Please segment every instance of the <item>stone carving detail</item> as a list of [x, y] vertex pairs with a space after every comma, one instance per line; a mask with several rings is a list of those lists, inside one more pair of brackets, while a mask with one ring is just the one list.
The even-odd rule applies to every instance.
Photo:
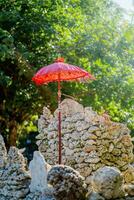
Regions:
[[33, 160], [30, 162], [29, 167], [30, 172], [31, 176], [31, 180], [30, 189], [31, 192], [43, 192], [47, 187], [47, 163], [45, 161], [44, 157], [42, 155], [39, 151], [35, 151], [34, 153]]
[[53, 193], [56, 199], [57, 200], [84, 200], [87, 192], [86, 185], [84, 182], [84, 178], [76, 171], [72, 168], [68, 166], [62, 165], [57, 165], [53, 167], [52, 167], [48, 174], [48, 183], [52, 185], [54, 189], [54, 191]]
[[[63, 145], [62, 150], [63, 159], [63, 164], [70, 166], [79, 171], [81, 175], [85, 177], [87, 185], [91, 183], [91, 176], [95, 171], [101, 167], [106, 166], [114, 166], [118, 168], [123, 172], [127, 178], [129, 175], [129, 165], [133, 160], [133, 145], [131, 141], [130, 132], [128, 128], [123, 124], [110, 121], [109, 116], [105, 114], [105, 115], [100, 116], [89, 107], [84, 107], [80, 104], [70, 99], [66, 99], [61, 103], [62, 121], [62, 141]], [[38, 126], [40, 134], [37, 137], [37, 142], [39, 149], [42, 153], [49, 164], [53, 165], [58, 162], [58, 138], [57, 134], [58, 116], [57, 117], [58, 110], [56, 110], [53, 116], [49, 113], [47, 118], [46, 113], [40, 117], [39, 121]]]

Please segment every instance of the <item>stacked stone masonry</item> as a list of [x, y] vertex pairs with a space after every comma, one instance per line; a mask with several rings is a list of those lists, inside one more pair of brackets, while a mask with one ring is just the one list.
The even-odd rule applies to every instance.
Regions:
[[[62, 160], [63, 164], [70, 166], [79, 171], [81, 175], [85, 177], [86, 184], [91, 184], [91, 179], [94, 172], [101, 167], [108, 166], [117, 167], [124, 175], [125, 182], [129, 183], [134, 181], [134, 167], [130, 164], [134, 161], [133, 150], [133, 145], [131, 140], [130, 131], [124, 124], [112, 122], [106, 114], [100, 116], [89, 107], [84, 107], [80, 104], [73, 100], [69, 99], [65, 99], [61, 104], [62, 122], [61, 124], [62, 128]], [[58, 135], [57, 131], [58, 127], [58, 108], [52, 116], [50, 111], [45, 107], [41, 116], [38, 122], [39, 135], [37, 137], [37, 144], [40, 150], [44, 156], [47, 162], [51, 165], [57, 164], [58, 160]]]

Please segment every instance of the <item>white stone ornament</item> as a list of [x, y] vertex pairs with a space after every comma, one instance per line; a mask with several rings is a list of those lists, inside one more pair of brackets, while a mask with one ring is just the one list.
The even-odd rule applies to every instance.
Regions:
[[47, 187], [47, 163], [46, 163], [44, 158], [42, 154], [39, 151], [35, 151], [34, 153], [33, 160], [30, 162], [29, 167], [30, 172], [31, 176], [31, 183], [29, 187], [30, 187], [30, 191], [33, 192], [43, 192]]

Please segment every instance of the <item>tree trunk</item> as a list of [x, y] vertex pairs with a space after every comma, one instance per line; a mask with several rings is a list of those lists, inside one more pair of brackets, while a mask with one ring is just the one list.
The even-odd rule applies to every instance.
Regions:
[[9, 133], [8, 144], [9, 148], [11, 146], [16, 146], [17, 136], [17, 122], [13, 119], [14, 120], [10, 121], [9, 126]]

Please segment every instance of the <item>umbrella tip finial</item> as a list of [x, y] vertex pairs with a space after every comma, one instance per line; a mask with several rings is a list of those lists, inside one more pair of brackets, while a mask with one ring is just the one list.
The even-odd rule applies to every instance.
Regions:
[[60, 58], [55, 59], [55, 62], [64, 62], [64, 58], [62, 57], [58, 57]]

